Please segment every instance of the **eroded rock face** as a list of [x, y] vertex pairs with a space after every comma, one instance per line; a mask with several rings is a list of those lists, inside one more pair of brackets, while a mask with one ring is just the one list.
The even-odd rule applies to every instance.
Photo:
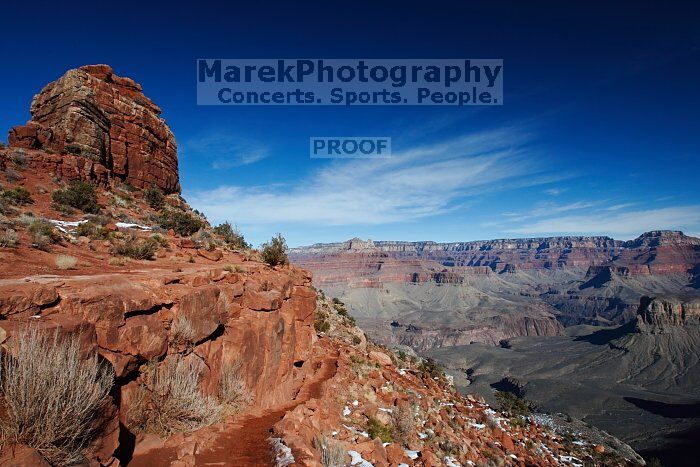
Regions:
[[700, 299], [695, 299], [683, 300], [678, 298], [668, 297], [651, 298], [645, 297], [641, 300], [637, 323], [638, 328], [644, 329], [648, 327], [681, 326], [696, 326], [700, 325]]
[[[139, 271], [128, 275], [112, 274], [32, 281], [8, 281], [0, 286], [0, 351], [11, 351], [18, 335], [30, 325], [45, 331], [79, 336], [82, 351], [86, 355], [97, 353], [111, 363], [115, 372], [115, 404], [106, 416], [105, 430], [86, 455], [106, 465], [113, 460], [113, 454], [119, 444], [119, 432], [126, 429], [128, 412], [145, 370], [150, 365], [163, 365], [168, 359], [181, 358], [202, 363], [201, 388], [206, 394], [217, 395], [222, 374], [228, 365], [237, 364], [255, 408], [262, 409], [292, 400], [306, 376], [307, 369], [299, 365], [310, 357], [316, 338], [313, 324], [317, 297], [310, 285], [310, 276], [302, 270], [291, 268], [276, 271], [257, 263], [248, 263], [245, 273], [230, 272], [214, 265], [196, 267], [162, 277], [162, 271]], [[188, 323], [188, 333], [179, 336], [175, 330], [176, 322], [183, 319]], [[271, 301], [260, 297], [275, 297]]]
[[26, 125], [13, 128], [8, 136], [10, 146], [57, 153], [40, 163], [60, 175], [72, 178], [88, 178], [99, 181], [109, 178], [116, 178], [142, 188], [154, 185], [169, 193], [180, 192], [176, 143], [172, 132], [160, 115], [162, 110], [143, 94], [141, 86], [129, 78], [118, 77], [108, 65], [90, 65], [68, 71], [56, 81], [47, 85], [31, 102], [31, 119]]

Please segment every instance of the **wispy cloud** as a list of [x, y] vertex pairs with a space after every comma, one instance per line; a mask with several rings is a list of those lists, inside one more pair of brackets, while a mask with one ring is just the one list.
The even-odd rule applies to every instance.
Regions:
[[393, 154], [391, 159], [370, 160], [333, 161], [324, 168], [313, 171], [305, 178], [284, 186], [262, 186], [253, 188], [230, 185], [188, 194], [191, 203], [214, 220], [231, 219], [243, 226], [253, 226], [290, 223], [298, 224], [335, 226], [342, 225], [376, 225], [400, 222], [435, 216], [456, 210], [475, 197], [484, 193], [550, 182], [562, 177], [543, 173], [536, 157], [529, 153], [527, 138], [515, 130], [505, 129], [474, 134]]
[[214, 130], [187, 140], [181, 145], [180, 152], [185, 157], [191, 157], [206, 161], [215, 169], [220, 170], [233, 168], [254, 163], [268, 157], [270, 152], [268, 147], [259, 143], [222, 130]]
[[565, 188], [551, 188], [544, 190], [544, 194], [545, 193], [551, 196], [557, 196], [563, 193], [568, 190]]
[[645, 231], [661, 229], [684, 229], [694, 233], [700, 224], [700, 205], [689, 205], [685, 206], [670, 207], [642, 210], [629, 210], [620, 212], [623, 208], [616, 210], [605, 209], [580, 215], [572, 215], [542, 219], [506, 230], [508, 232], [514, 234], [541, 235], [576, 234], [605, 234], [617, 236], [621, 238], [632, 238]]

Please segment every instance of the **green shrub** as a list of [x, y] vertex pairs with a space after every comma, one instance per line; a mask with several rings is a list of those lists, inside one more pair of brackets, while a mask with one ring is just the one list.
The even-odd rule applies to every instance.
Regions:
[[269, 265], [272, 266], [288, 264], [287, 247], [284, 237], [279, 233], [274, 237], [272, 238], [270, 242], [263, 244], [261, 254], [263, 261]]
[[32, 238], [32, 247], [42, 250], [48, 250], [50, 245], [60, 242], [61, 238], [52, 223], [44, 219], [35, 219], [29, 224], [28, 231]]
[[100, 207], [97, 202], [97, 196], [95, 187], [92, 183], [81, 181], [73, 181], [64, 189], [54, 191], [52, 195], [53, 201], [58, 205], [68, 206], [82, 211], [86, 213], [91, 213], [95, 214], [100, 211]]
[[499, 403], [499, 407], [501, 411], [513, 417], [526, 416], [531, 413], [531, 409], [528, 403], [511, 392], [501, 391], [496, 391], [496, 397]]
[[244, 237], [237, 228], [233, 226], [228, 222], [224, 222], [224, 223], [217, 226], [213, 229], [215, 233], [223, 237], [224, 241], [235, 248], [246, 249], [250, 248], [250, 245], [246, 242]]
[[174, 211], [165, 211], [158, 219], [159, 226], [167, 230], [171, 229], [177, 234], [181, 236], [188, 236], [193, 234], [203, 227], [204, 223], [199, 219], [185, 212], [172, 210]]
[[145, 200], [149, 205], [152, 209], [160, 210], [164, 208], [165, 202], [165, 197], [162, 191], [158, 187], [152, 186], [143, 190], [143, 195]]
[[108, 239], [110, 231], [106, 228], [96, 224], [91, 221], [87, 221], [82, 223], [77, 226], [76, 231], [76, 236], [84, 236], [93, 239]]
[[18, 205], [32, 204], [33, 200], [28, 190], [22, 187], [18, 186], [13, 189], [8, 189], [4, 190], [0, 196], [11, 204]]
[[150, 260], [160, 247], [159, 243], [151, 238], [138, 240], [132, 237], [115, 244], [112, 249], [113, 254], [139, 260]]
[[390, 427], [383, 424], [377, 419], [375, 417], [369, 416], [368, 419], [366, 429], [369, 435], [370, 439], [379, 438], [383, 442], [390, 443], [394, 441]]
[[439, 378], [444, 377], [444, 372], [437, 362], [430, 358], [426, 358], [419, 364], [418, 370], [422, 373], [424, 377]]

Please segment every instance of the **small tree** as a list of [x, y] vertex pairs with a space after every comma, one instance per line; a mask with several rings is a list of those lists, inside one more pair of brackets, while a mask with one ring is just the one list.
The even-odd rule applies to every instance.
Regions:
[[92, 183], [81, 181], [73, 181], [65, 188], [61, 190], [57, 190], [52, 193], [52, 199], [58, 205], [67, 206], [78, 209], [86, 213], [96, 214], [100, 211], [100, 207], [97, 201], [97, 195], [95, 187]]
[[215, 233], [222, 236], [225, 242], [232, 246], [236, 248], [247, 249], [251, 246], [246, 242], [244, 237], [242, 233], [235, 227], [231, 225], [228, 221], [227, 221], [213, 228]]
[[287, 249], [286, 241], [282, 235], [278, 233], [277, 235], [272, 238], [270, 242], [264, 243], [262, 247], [261, 255], [264, 262], [271, 266], [284, 265], [289, 263], [287, 252], [288, 248]]
[[164, 207], [165, 203], [165, 198], [163, 192], [159, 188], [155, 186], [151, 186], [143, 191], [144, 198], [151, 208], [158, 210], [160, 210]]

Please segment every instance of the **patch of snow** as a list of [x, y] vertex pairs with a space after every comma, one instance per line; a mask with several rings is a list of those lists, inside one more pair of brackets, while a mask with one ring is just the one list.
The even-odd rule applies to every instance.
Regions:
[[359, 405], [359, 401], [358, 400], [354, 400], [352, 403], [353, 406], [357, 407]]
[[454, 406], [454, 403], [448, 403], [440, 402], [440, 405], [441, 407]]
[[371, 463], [363, 459], [361, 455], [357, 451], [351, 450], [349, 450], [348, 453], [351, 457], [351, 461], [350, 464], [351, 466], [368, 467], [375, 467]]
[[518, 459], [516, 455], [514, 454], [509, 454], [509, 457], [517, 461]]
[[342, 415], [345, 417], [351, 414], [351, 411], [349, 407], [347, 406], [345, 406], [343, 410]]
[[559, 460], [564, 463], [567, 463], [578, 467], [579, 466], [583, 466], [583, 462], [579, 459], [573, 456], [561, 455], [560, 457], [559, 455]]
[[484, 424], [474, 423], [470, 422], [469, 425], [470, 426], [477, 429], [484, 429], [486, 425]]
[[386, 408], [379, 408], [378, 410], [388, 413], [392, 413], [393, 411], [392, 409]]
[[417, 458], [418, 458], [419, 452], [421, 451], [417, 451], [406, 449], [404, 449], [405, 452], [408, 457], [413, 460]]
[[461, 467], [461, 465], [454, 459], [450, 457], [447, 456], [443, 459], [447, 467]]
[[284, 444], [281, 438], [269, 438], [272, 445], [273, 452], [275, 455], [275, 467], [286, 467], [296, 463], [292, 452], [290, 448]]
[[74, 228], [88, 221], [87, 220], [75, 221], [63, 221], [59, 220], [49, 219], [49, 221], [57, 227], [61, 231], [65, 233], [69, 233], [70, 231], [69, 227]]
[[115, 225], [119, 228], [135, 228], [148, 231], [153, 229], [151, 227], [138, 224], [132, 223], [117, 222]]
[[331, 434], [334, 438], [338, 433], [338, 431], [335, 430], [331, 432]]
[[429, 437], [429, 435], [425, 433], [418, 433], [419, 438], [421, 439], [425, 439]]

